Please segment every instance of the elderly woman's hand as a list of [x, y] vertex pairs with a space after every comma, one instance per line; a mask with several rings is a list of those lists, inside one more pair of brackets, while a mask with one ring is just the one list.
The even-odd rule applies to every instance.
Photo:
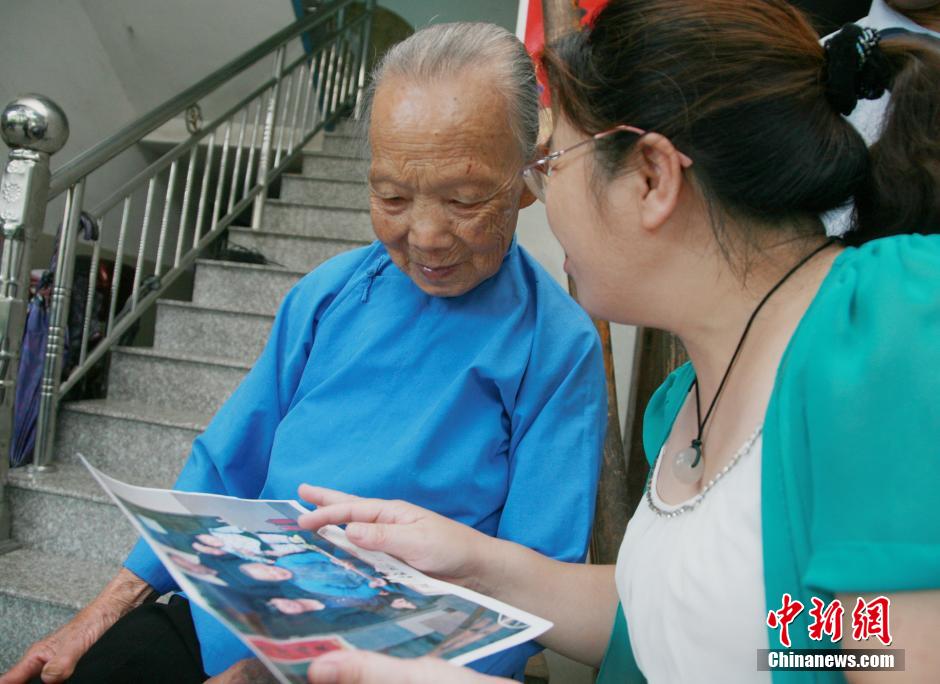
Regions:
[[427, 510], [405, 502], [362, 498], [325, 488], [301, 485], [298, 492], [305, 501], [317, 505], [317, 509], [300, 517], [300, 526], [315, 531], [328, 524], [347, 524], [346, 534], [352, 542], [365, 549], [385, 552], [434, 577], [490, 594], [492, 582], [488, 579], [500, 542], [469, 527]]
[[269, 670], [255, 657], [238, 661], [223, 672], [207, 680], [205, 684], [276, 684], [277, 680]]
[[316, 659], [307, 671], [310, 684], [436, 684], [446, 682], [450, 684], [482, 684], [512, 681], [478, 674], [474, 671], [452, 665], [442, 660], [431, 658], [404, 660], [365, 651], [348, 651], [328, 654]]

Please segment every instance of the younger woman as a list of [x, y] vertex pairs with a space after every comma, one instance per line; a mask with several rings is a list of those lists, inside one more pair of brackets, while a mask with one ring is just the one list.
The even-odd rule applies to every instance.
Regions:
[[[307, 527], [349, 522], [349, 537], [366, 548], [384, 550], [433, 575], [477, 589], [551, 619], [556, 625], [540, 642], [601, 670], [601, 681], [704, 682], [868, 681], [865, 673], [757, 671], [757, 650], [772, 648], [896, 648], [906, 650], [905, 673], [892, 673], [890, 681], [940, 681], [940, 654], [933, 641], [940, 628], [940, 325], [940, 236], [903, 234], [940, 232], [940, 51], [930, 37], [904, 33], [883, 35], [848, 25], [823, 48], [803, 15], [782, 0], [613, 0], [588, 33], [565, 40], [545, 60], [559, 115], [550, 155], [524, 169], [534, 191], [546, 200], [549, 222], [567, 254], [566, 269], [577, 280], [580, 300], [593, 316], [671, 331], [680, 337], [692, 361], [672, 374], [649, 402], [643, 438], [652, 469], [647, 491], [629, 525], [616, 568], [560, 563], [508, 542], [486, 537], [409, 504], [362, 499], [318, 488], [302, 487], [302, 497], [321, 508], [305, 517]], [[435, 661], [397, 663], [367, 654], [335, 654], [311, 667], [312, 682], [476, 682], [482, 679]], [[892, 102], [883, 136], [871, 150], [840, 113], [888, 90]], [[827, 240], [818, 215], [854, 199], [857, 210], [848, 246]], [[829, 616], [810, 631], [812, 611]]]

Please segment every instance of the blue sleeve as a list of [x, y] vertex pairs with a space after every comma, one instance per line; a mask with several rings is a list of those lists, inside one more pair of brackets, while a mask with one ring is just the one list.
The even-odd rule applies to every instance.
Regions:
[[[270, 453], [277, 427], [290, 405], [306, 364], [313, 342], [317, 320], [346, 283], [368, 247], [331, 259], [301, 280], [286, 296], [280, 307], [264, 350], [251, 370], [230, 398], [221, 407], [205, 431], [194, 441], [191, 452], [174, 486], [176, 490], [221, 494], [246, 498], [257, 498], [266, 480]], [[161, 594], [179, 588], [145, 541], [139, 540], [123, 565]]]
[[804, 581], [809, 586], [832, 593], [911, 591], [940, 588], [940, 519], [936, 508], [940, 463], [940, 236], [906, 236], [871, 242], [844, 261], [830, 277], [834, 279], [813, 305], [812, 322], [819, 325], [793, 343], [801, 360], [796, 380], [786, 385], [788, 391], [800, 393], [805, 412], [790, 417], [806, 427], [800, 451], [805, 451], [806, 487], [810, 488], [808, 518], [811, 549]]
[[[523, 379], [512, 418], [510, 452], [510, 486], [496, 535], [534, 549], [543, 554], [564, 561], [579, 562], [585, 559], [592, 524], [607, 415], [606, 381], [601, 350], [595, 329], [585, 314], [571, 306], [548, 315], [543, 329], [536, 334], [527, 371]], [[538, 644], [531, 642], [473, 663], [470, 667], [482, 672], [523, 674], [527, 659], [542, 649]]]

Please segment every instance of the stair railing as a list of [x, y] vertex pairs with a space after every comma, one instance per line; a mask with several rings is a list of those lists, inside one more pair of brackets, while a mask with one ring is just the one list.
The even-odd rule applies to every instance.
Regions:
[[0, 259], [0, 455], [0, 554], [17, 547], [10, 539], [11, 525], [9, 507], [4, 497], [4, 487], [13, 433], [14, 404], [21, 345], [26, 320], [31, 246], [42, 229], [46, 210], [46, 201], [50, 180], [50, 157], [66, 143], [69, 132], [67, 118], [55, 104], [40, 96], [31, 95], [20, 98], [5, 109], [0, 120], [0, 133], [11, 150], [0, 183], [0, 228], [3, 238], [2, 255]]
[[[41, 207], [64, 192], [65, 204], [52, 297], [33, 464], [33, 472], [51, 471], [58, 406], [61, 400], [195, 261], [202, 250], [219, 237], [238, 215], [250, 212], [252, 229], [261, 230], [267, 187], [289, 167], [316, 134], [341, 117], [361, 110], [375, 0], [355, 3], [364, 10], [350, 17], [353, 0], [334, 0], [282, 30], [57, 170], [48, 181], [29, 184], [24, 206]], [[272, 75], [229, 109], [157, 159], [94, 207], [85, 207], [85, 191], [88, 177], [153, 131], [227, 85], [263, 59], [273, 59]], [[8, 240], [4, 246], [0, 289], [0, 447], [7, 445], [0, 458], [6, 464], [12, 424], [12, 378], [16, 378], [16, 352], [23, 333], [28, 260], [23, 259], [21, 242]], [[100, 227], [90, 258], [89, 281], [77, 364], [62, 381], [63, 356], [81, 219], [87, 213]], [[90, 349], [96, 278], [101, 256], [101, 237], [117, 237], [111, 291], [102, 338]], [[125, 255], [135, 262], [129, 302], [118, 312], [118, 298]], [[11, 144], [10, 161], [30, 149], [14, 140]], [[31, 223], [41, 231], [42, 214], [34, 208]], [[21, 255], [12, 271], [8, 244]], [[2, 482], [0, 478], [0, 541], [3, 537]], [[12, 174], [8, 163], [2, 186]], [[10, 107], [30, 107], [19, 100]], [[44, 154], [48, 179], [48, 149]]]

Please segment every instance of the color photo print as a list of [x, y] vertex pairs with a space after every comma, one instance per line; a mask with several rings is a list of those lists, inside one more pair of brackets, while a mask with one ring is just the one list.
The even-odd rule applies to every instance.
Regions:
[[183, 591], [232, 630], [283, 683], [305, 682], [307, 665], [319, 655], [338, 649], [364, 649], [401, 657], [437, 656], [461, 665], [535, 638], [551, 627], [547, 621], [471, 591], [426, 576], [386, 554], [361, 549], [348, 540], [340, 527], [329, 526], [314, 534], [299, 527], [296, 520], [306, 510], [293, 501], [256, 500], [137, 487], [112, 479], [85, 462], [87, 468], [147, 541]]

